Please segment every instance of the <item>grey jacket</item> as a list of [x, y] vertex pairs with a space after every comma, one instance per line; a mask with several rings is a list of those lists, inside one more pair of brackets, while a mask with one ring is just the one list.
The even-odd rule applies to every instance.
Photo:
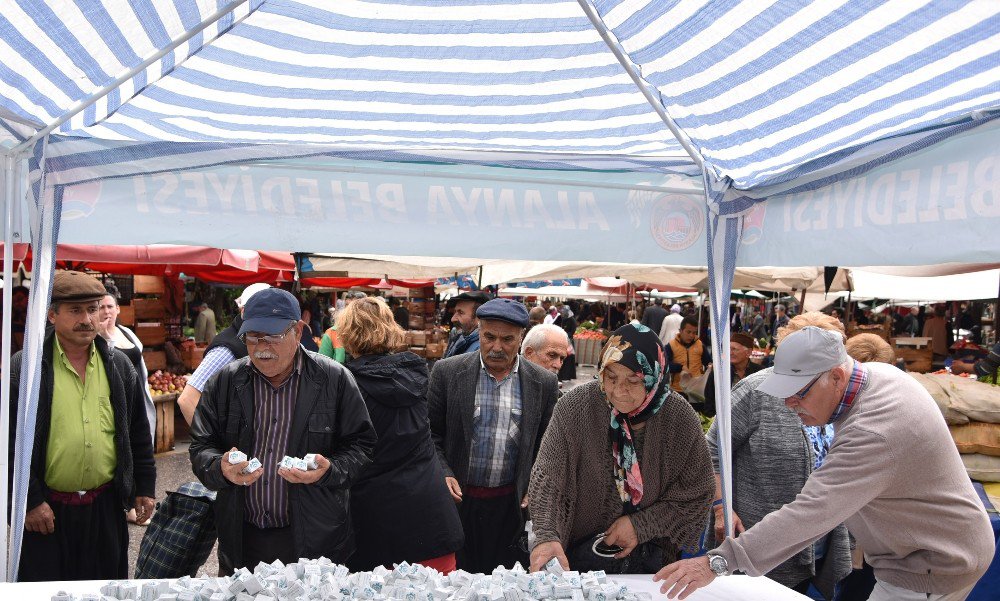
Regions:
[[[446, 476], [454, 477], [463, 488], [468, 478], [469, 454], [473, 431], [473, 417], [477, 384], [481, 367], [480, 352], [471, 352], [438, 361], [433, 368], [427, 394], [431, 436]], [[558, 382], [554, 374], [522, 358], [518, 367], [522, 397], [522, 413], [516, 475], [516, 488], [518, 501], [526, 494], [531, 469], [558, 396]]]
[[[801, 420], [778, 399], [756, 391], [757, 386], [772, 372], [770, 368], [747, 376], [734, 387], [732, 395], [733, 508], [747, 530], [766, 515], [793, 501], [812, 472], [815, 461], [814, 451], [803, 430]], [[813, 584], [828, 599], [832, 598], [834, 585], [851, 572], [850, 544], [846, 528], [841, 524], [832, 531], [822, 567], [817, 575], [813, 546], [809, 545], [794, 556], [766, 574], [789, 588], [813, 576]], [[706, 436], [715, 472], [719, 473], [717, 424], [713, 423]]]

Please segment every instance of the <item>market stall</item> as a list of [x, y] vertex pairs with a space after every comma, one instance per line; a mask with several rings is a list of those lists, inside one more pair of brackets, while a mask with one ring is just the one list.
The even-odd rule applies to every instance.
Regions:
[[[549, 12], [534, 2], [465, 6], [440, 16], [421, 3], [299, 5], [267, 2], [149, 3], [148, 27], [107, 20], [107, 34], [53, 0], [38, 14], [17, 13], [28, 36], [12, 29], [4, 40], [24, 90], [3, 98], [0, 114], [5, 152], [6, 241], [31, 238], [39, 252], [23, 381], [37, 386], [41, 326], [57, 241], [128, 243], [188, 239], [202, 243], [300, 250], [314, 249], [407, 254], [420, 246], [430, 255], [453, 256], [473, 245], [487, 258], [708, 264], [713, 323], [725, 324], [735, 265], [866, 264], [875, 256], [899, 263], [992, 260], [999, 250], [996, 207], [986, 200], [997, 149], [995, 53], [997, 10], [989, 4], [854, 3], [846, 13], [784, 2], [758, 10], [754, 2], [718, 2], [710, 13], [694, 14], [686, 3], [553, 2]], [[15, 478], [12, 567], [16, 568], [25, 489]], [[723, 464], [728, 464], [728, 388], [718, 388]], [[19, 432], [35, 425], [30, 397], [16, 420]], [[926, 241], [946, 238], [959, 229], [967, 243], [943, 248]], [[949, 48], [946, 57], [911, 41], [914, 37]], [[22, 469], [31, 443], [17, 450], [14, 469]], [[714, 346], [720, 358], [729, 341], [726, 327]], [[717, 383], [728, 379], [728, 362], [720, 363]], [[724, 499], [730, 499], [728, 470], [723, 471]], [[861, 23], [880, 24], [864, 38]]]

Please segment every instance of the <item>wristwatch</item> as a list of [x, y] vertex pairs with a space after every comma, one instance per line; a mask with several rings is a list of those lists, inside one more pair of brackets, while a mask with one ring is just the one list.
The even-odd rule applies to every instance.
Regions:
[[709, 567], [716, 576], [725, 576], [729, 575], [729, 567], [726, 558], [718, 554], [710, 554], [707, 555], [709, 562]]

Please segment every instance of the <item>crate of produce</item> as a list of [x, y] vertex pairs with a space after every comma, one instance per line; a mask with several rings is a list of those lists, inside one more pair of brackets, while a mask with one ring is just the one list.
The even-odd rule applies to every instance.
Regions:
[[409, 330], [409, 344], [412, 346], [425, 346], [428, 341], [428, 337], [426, 332], [422, 330]]
[[181, 350], [181, 360], [188, 369], [193, 370], [197, 368], [203, 359], [206, 347], [202, 346], [184, 346]]
[[134, 315], [136, 320], [162, 320], [166, 315], [165, 302], [161, 299], [144, 299], [134, 298], [132, 304]]
[[445, 344], [438, 342], [429, 342], [425, 347], [426, 350], [425, 353], [426, 358], [439, 358], [443, 357], [445, 350]]
[[420, 315], [415, 315], [411, 312], [409, 319], [409, 327], [413, 330], [422, 330], [425, 325], [425, 320], [424, 316]]
[[148, 371], [152, 371], [166, 369], [167, 365], [167, 361], [165, 352], [159, 351], [144, 350], [142, 354], [144, 362]]
[[159, 323], [140, 323], [135, 326], [134, 331], [137, 337], [144, 347], [161, 345], [166, 341], [167, 335], [167, 330], [165, 326]]
[[149, 294], [154, 295], [163, 294], [165, 290], [164, 280], [161, 276], [137, 275], [134, 276], [133, 291], [134, 294]]
[[597, 366], [600, 360], [600, 355], [606, 338], [598, 332], [593, 332], [592, 331], [577, 333], [574, 337], [574, 348], [576, 355], [577, 365]]

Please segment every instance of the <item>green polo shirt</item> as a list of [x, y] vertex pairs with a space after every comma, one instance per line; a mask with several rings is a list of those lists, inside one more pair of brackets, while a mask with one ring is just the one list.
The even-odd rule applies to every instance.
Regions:
[[112, 480], [117, 461], [114, 438], [115, 424], [110, 398], [110, 388], [103, 360], [92, 342], [87, 365], [85, 383], [79, 376], [62, 349], [57, 336], [54, 336], [53, 369], [53, 392], [49, 438], [46, 459], [46, 483], [51, 490], [70, 492], [94, 489]]

